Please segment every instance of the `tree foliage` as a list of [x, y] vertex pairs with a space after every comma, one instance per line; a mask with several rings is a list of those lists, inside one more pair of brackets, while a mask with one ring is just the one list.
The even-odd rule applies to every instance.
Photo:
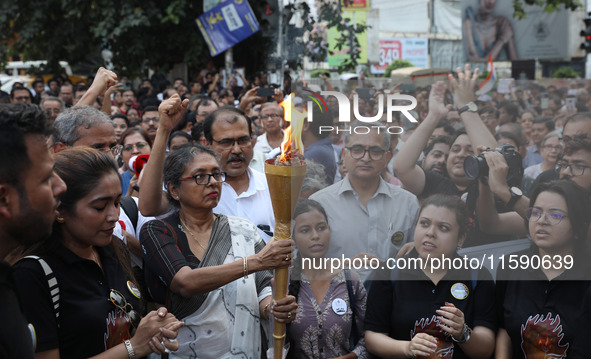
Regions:
[[[298, 64], [301, 65], [303, 57], [309, 57], [312, 61], [319, 62], [324, 61], [328, 54], [334, 54], [327, 46], [325, 35], [320, 32], [313, 32], [315, 24], [326, 24], [327, 28], [333, 28], [337, 30], [340, 36], [336, 38], [334, 48], [338, 50], [345, 48], [349, 48], [349, 55], [347, 59], [337, 67], [339, 73], [350, 71], [355, 71], [360, 57], [359, 44], [357, 35], [364, 33], [370, 26], [362, 23], [354, 24], [350, 23], [349, 19], [343, 16], [341, 5], [341, 1], [320, 0], [316, 2], [318, 5], [317, 17], [315, 18], [310, 15], [310, 9], [305, 0], [298, 0], [293, 3], [288, 4], [285, 8], [288, 22], [293, 14], [299, 16], [303, 23], [303, 30], [308, 33], [306, 42], [301, 38], [295, 40], [296, 46], [300, 46], [303, 50]], [[345, 4], [349, 4], [352, 0], [344, 0]]]
[[383, 76], [389, 78], [391, 74], [392, 71], [402, 68], [410, 67], [414, 67], [414, 66], [410, 61], [401, 59], [397, 59], [397, 60], [392, 61], [392, 63], [387, 67]]
[[[9, 51], [5, 46], [0, 46], [0, 63], [6, 60], [8, 54], [23, 54], [26, 60], [48, 60], [46, 71], [56, 71], [60, 60], [68, 60], [71, 65], [92, 64], [95, 68], [102, 64], [101, 49], [109, 49], [114, 53], [113, 60], [116, 72], [133, 76], [145, 73], [147, 68], [151, 68], [166, 71], [175, 64], [183, 62], [202, 65], [210, 59], [209, 52], [194, 20], [203, 13], [203, 0], [172, 0], [168, 1], [150, 0], [17, 0], [19, 1], [0, 1], [0, 43], [11, 44]], [[268, 44], [259, 33], [234, 47], [235, 58], [250, 71], [261, 70]], [[249, 0], [250, 5], [255, 9], [265, 0]]]
[[561, 5], [564, 5], [565, 8], [573, 11], [582, 6], [581, 2], [578, 0], [513, 0], [513, 4], [514, 12], [513, 16], [518, 19], [526, 18], [526, 14], [523, 8], [523, 4], [532, 5], [537, 5], [542, 7], [549, 13], [559, 10]]

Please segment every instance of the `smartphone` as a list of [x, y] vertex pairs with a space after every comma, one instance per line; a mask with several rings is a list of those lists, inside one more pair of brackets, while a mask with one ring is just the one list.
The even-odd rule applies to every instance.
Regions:
[[400, 89], [402, 91], [415, 91], [416, 87], [414, 84], [401, 84]]
[[548, 107], [548, 100], [549, 102], [548, 94], [549, 93], [545, 92], [540, 95], [542, 95], [541, 98], [540, 103], [541, 109], [547, 109]]
[[572, 113], [576, 112], [576, 99], [574, 95], [568, 95], [566, 99], [566, 104], [567, 112]]
[[274, 95], [274, 89], [270, 87], [263, 87], [265, 88], [261, 88], [257, 89], [257, 96], [262, 97], [270, 97]]
[[376, 91], [375, 89], [371, 88], [358, 88], [354, 91], [356, 91], [360, 98], [371, 98], [375, 95]]

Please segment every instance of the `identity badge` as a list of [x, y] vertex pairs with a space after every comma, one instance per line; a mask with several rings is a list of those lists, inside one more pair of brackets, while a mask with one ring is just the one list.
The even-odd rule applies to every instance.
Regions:
[[344, 300], [340, 298], [337, 298], [333, 300], [332, 304], [332, 308], [334, 312], [338, 315], [343, 315], [346, 313], [347, 309], [347, 304]]
[[458, 300], [462, 300], [467, 298], [469, 292], [468, 288], [465, 284], [461, 283], [456, 283], [452, 285], [451, 289], [451, 293], [454, 298]]
[[133, 295], [137, 298], [139, 299], [141, 297], [141, 293], [140, 291], [132, 281], [127, 281], [127, 287], [129, 291]]

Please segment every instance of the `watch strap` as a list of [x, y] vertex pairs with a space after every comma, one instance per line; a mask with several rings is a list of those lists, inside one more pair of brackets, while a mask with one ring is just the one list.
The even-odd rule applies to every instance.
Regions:
[[511, 197], [506, 206], [507, 206], [508, 209], [512, 210], [517, 202], [522, 196], [523, 195], [515, 194], [510, 188], [509, 190], [511, 194]]

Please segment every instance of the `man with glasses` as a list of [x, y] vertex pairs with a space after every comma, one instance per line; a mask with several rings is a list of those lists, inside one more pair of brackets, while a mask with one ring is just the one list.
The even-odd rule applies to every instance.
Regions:
[[155, 140], [156, 135], [159, 124], [159, 119], [158, 108], [155, 106], [149, 106], [144, 109], [141, 119], [140, 127], [148, 136], [152, 142]]
[[[75, 106], [65, 110], [59, 115], [54, 124], [55, 131], [53, 135], [54, 145], [54, 149], [56, 153], [71, 147], [82, 146], [86, 146], [94, 148], [109, 155], [115, 160], [117, 156], [121, 153], [122, 146], [117, 143], [113, 124], [109, 116], [102, 112], [90, 106]], [[126, 213], [125, 210], [121, 210], [119, 219], [115, 234], [119, 237], [124, 238], [124, 242], [128, 245], [129, 249], [136, 255], [141, 258], [141, 252], [137, 238], [142, 224], [152, 219], [141, 215], [141, 213]], [[88, 92], [95, 92], [93, 86], [97, 85], [98, 76]], [[137, 218], [138, 225], [134, 226], [130, 218]], [[122, 222], [125, 226], [120, 226]]]
[[254, 149], [265, 153], [269, 153], [274, 149], [279, 148], [284, 137], [284, 133], [282, 127], [282, 125], [284, 114], [283, 108], [273, 101], [272, 103], [266, 103], [261, 107], [260, 118], [263, 128], [265, 132], [257, 138], [257, 142]]
[[24, 87], [20, 86], [15, 86], [11, 89], [10, 98], [10, 102], [12, 103], [16, 103], [20, 102], [29, 104], [32, 103], [32, 96], [30, 90]]
[[[490, 193], [493, 193], [507, 203], [513, 197], [506, 182], [507, 166], [505, 161], [501, 154], [493, 152], [484, 152], [489, 168], [489, 175], [488, 186], [481, 185], [478, 207], [483, 213], [480, 224], [484, 231], [497, 234], [510, 234], [527, 235], [527, 229], [524, 225], [523, 219], [527, 219], [527, 209], [529, 205], [529, 198], [521, 195], [516, 204], [514, 212], [499, 214], [490, 206]], [[566, 144], [563, 157], [557, 161], [554, 171], [561, 179], [570, 180], [587, 190], [591, 196], [591, 138], [583, 134], [572, 136]], [[536, 182], [532, 187], [532, 192], [540, 182]]]
[[211, 113], [204, 122], [204, 135], [206, 143], [220, 156], [220, 162], [223, 170], [226, 174], [226, 180], [222, 185], [222, 191], [219, 203], [214, 212], [248, 219], [256, 225], [263, 239], [267, 242], [272, 236], [275, 222], [270, 195], [265, 175], [248, 167], [253, 157], [253, 149], [251, 138], [253, 134], [250, 120], [241, 110], [225, 107]]
[[[383, 180], [381, 175], [392, 155], [390, 151], [390, 136], [382, 123], [373, 123], [369, 126], [357, 121], [351, 124], [344, 137], [344, 151], [342, 159], [348, 172], [343, 180], [313, 194], [310, 198], [322, 204], [327, 213], [331, 230], [331, 239], [327, 257], [340, 258], [374, 258], [385, 260], [390, 257], [395, 257], [401, 246], [412, 240], [415, 221], [419, 208], [417, 198], [410, 193]], [[367, 279], [370, 270], [360, 270], [361, 279]]]
[[[267, 242], [272, 236], [275, 224], [270, 195], [265, 175], [260, 172], [250, 169], [249, 165], [253, 157], [252, 130], [249, 118], [240, 110], [233, 108], [225, 107], [217, 110], [208, 115], [203, 123], [205, 144], [211, 147], [218, 155], [222, 169], [225, 173], [225, 181], [223, 182], [220, 200], [214, 212], [248, 219], [256, 225], [263, 239]], [[162, 171], [164, 163], [167, 140], [176, 124], [180, 121], [188, 105], [188, 100], [182, 101], [178, 95], [174, 95], [161, 103], [159, 108], [161, 125], [158, 129], [156, 138], [153, 144], [151, 155], [145, 168], [141, 185], [139, 207], [143, 214], [152, 216], [161, 215], [169, 211], [170, 207], [166, 196], [162, 196]], [[196, 179], [201, 182], [205, 179]]]
[[[58, 198], [66, 189], [64, 182], [53, 170], [54, 162], [46, 139], [50, 132], [42, 112], [36, 105], [15, 104], [7, 105], [2, 104], [0, 108], [0, 180], [0, 262], [18, 245], [29, 245], [45, 239], [50, 235], [57, 212]], [[0, 329], [0, 358], [34, 358], [34, 332], [32, 327], [28, 328], [16, 290], [11, 267], [4, 263], [0, 263], [0, 315], [3, 323]]]
[[49, 96], [41, 100], [40, 106], [45, 112], [47, 117], [48, 125], [52, 125], [57, 117], [64, 109], [64, 105], [61, 99], [53, 96]]

